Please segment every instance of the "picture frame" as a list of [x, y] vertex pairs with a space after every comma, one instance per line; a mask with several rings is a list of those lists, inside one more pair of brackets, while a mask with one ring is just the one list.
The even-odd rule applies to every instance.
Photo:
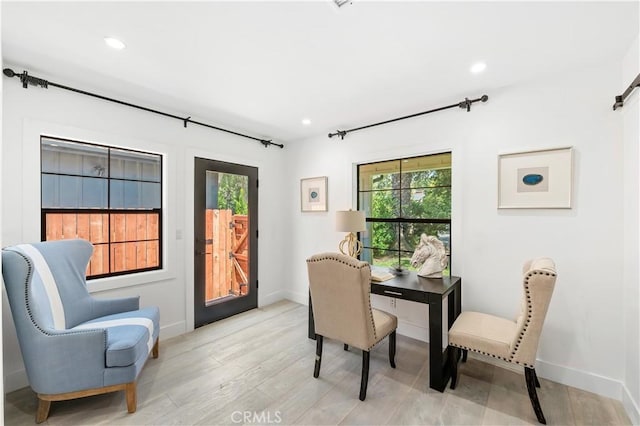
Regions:
[[573, 164], [573, 147], [567, 147], [503, 154], [498, 157], [498, 209], [550, 208], [567, 209], [571, 208], [572, 196]]
[[321, 177], [305, 178], [301, 179], [300, 187], [301, 205], [301, 212], [321, 212], [328, 211], [327, 186], [328, 179], [325, 175]]

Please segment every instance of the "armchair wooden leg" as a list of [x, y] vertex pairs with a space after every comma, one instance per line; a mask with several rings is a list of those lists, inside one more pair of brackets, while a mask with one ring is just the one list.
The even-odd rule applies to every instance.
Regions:
[[468, 350], [466, 349], [461, 349], [462, 353], [462, 361], [464, 364], [467, 360], [467, 358]]
[[459, 348], [450, 346], [448, 348], [448, 360], [450, 368], [451, 374], [451, 378], [450, 389], [454, 390], [457, 384], [458, 374], [458, 366]]
[[535, 369], [531, 368], [525, 367], [525, 378], [529, 396], [534, 411], [539, 422], [546, 425], [546, 420], [544, 416], [537, 396], [536, 387], [536, 376]]
[[323, 346], [323, 336], [321, 335], [316, 334], [316, 355], [314, 371], [313, 375], [315, 379], [319, 377], [319, 375], [321, 365], [321, 361]]
[[390, 364], [392, 368], [396, 368], [395, 360], [396, 346], [396, 331], [394, 330], [389, 336], [389, 358]]
[[38, 404], [36, 416], [36, 423], [41, 423], [47, 420], [49, 414], [51, 402], [50, 400], [46, 400], [39, 398], [38, 399]]
[[159, 338], [158, 338], [155, 343], [152, 349], [152, 355], [154, 359], [157, 359], [159, 355]]
[[345, 342], [343, 349], [345, 350], [343, 351], [348, 351], [349, 349], [348, 343], [347, 345]]
[[361, 385], [359, 397], [360, 400], [363, 401], [365, 400], [366, 396], [368, 382], [369, 370], [370, 352], [363, 350], [363, 357], [361, 381]]
[[137, 396], [136, 383], [132, 382], [125, 385], [125, 391], [128, 413], [135, 413], [137, 408]]

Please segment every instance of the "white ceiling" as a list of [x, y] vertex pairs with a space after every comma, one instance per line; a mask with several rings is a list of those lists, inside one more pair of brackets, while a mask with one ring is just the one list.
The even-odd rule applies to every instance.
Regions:
[[[639, 31], [638, 2], [414, 2], [354, 0], [352, 4], [337, 8], [332, 0], [275, 2], [69, 2], [2, 2], [2, 52], [5, 60], [19, 72], [26, 68], [34, 76], [124, 99], [279, 142], [289, 142], [339, 129], [350, 128], [450, 104], [491, 93], [491, 89], [506, 86], [554, 72], [575, 69], [608, 60], [619, 61]], [[125, 42], [128, 48], [118, 52], [105, 46], [103, 37], [114, 36]], [[486, 72], [473, 76], [468, 68], [476, 61], [487, 62]], [[312, 125], [304, 127], [301, 118], [310, 117]]]

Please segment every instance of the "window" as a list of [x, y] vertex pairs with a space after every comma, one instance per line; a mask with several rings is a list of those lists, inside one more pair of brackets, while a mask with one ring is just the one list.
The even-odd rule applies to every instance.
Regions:
[[[421, 234], [437, 236], [443, 243], [451, 260], [450, 234], [451, 230], [451, 153], [440, 154], [364, 164], [358, 166], [358, 208], [366, 213], [367, 231], [362, 238], [363, 246], [361, 258], [374, 265], [407, 268], [415, 248], [419, 243]], [[443, 274], [450, 274], [448, 267]]]
[[87, 278], [96, 278], [157, 269], [162, 268], [162, 155], [41, 136], [41, 203], [42, 225], [41, 237], [43, 241], [78, 238], [86, 239], [94, 245], [94, 252], [87, 270]]

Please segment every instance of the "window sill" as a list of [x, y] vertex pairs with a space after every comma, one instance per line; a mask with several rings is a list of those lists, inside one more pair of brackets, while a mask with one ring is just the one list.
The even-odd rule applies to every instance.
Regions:
[[174, 278], [174, 275], [166, 269], [159, 270], [135, 273], [129, 275], [125, 275], [110, 277], [96, 279], [87, 281], [87, 287], [90, 294], [127, 287], [131, 287], [139, 285], [150, 284]]

